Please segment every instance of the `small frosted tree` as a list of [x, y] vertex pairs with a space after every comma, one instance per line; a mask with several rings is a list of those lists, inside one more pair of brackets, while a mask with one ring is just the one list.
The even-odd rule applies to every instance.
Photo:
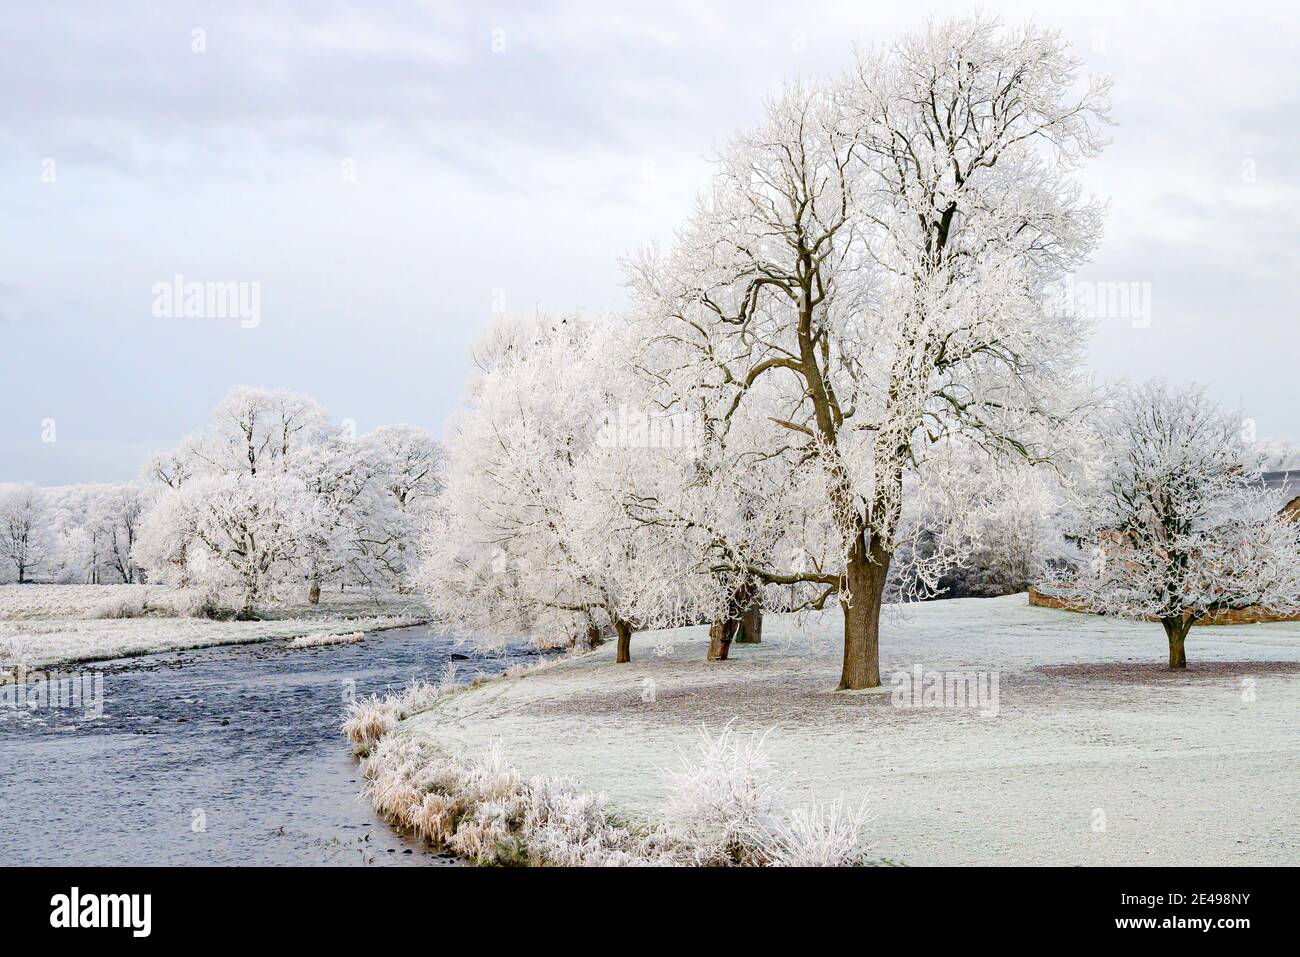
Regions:
[[1300, 542], [1295, 525], [1280, 514], [1281, 495], [1263, 486], [1240, 435], [1240, 420], [1218, 409], [1198, 388], [1178, 389], [1157, 383], [1127, 390], [1120, 398], [1107, 431], [1112, 449], [1098, 483], [1085, 502], [1088, 532], [1098, 538], [1098, 552], [1077, 583], [1077, 600], [1092, 611], [1131, 618], [1159, 620], [1167, 634], [1170, 668], [1186, 668], [1185, 639], [1191, 626], [1215, 612], [1252, 606], [1280, 615], [1300, 611]]
[[334, 582], [356, 567], [363, 553], [363, 542], [370, 536], [379, 508], [380, 494], [375, 476], [375, 465], [365, 449], [341, 436], [301, 449], [295, 456], [291, 474], [301, 480], [313, 506], [307, 513], [298, 533], [296, 548], [299, 565], [308, 583], [308, 602], [313, 605], [319, 602], [322, 585]]
[[0, 494], [0, 556], [13, 565], [19, 584], [27, 583], [29, 575], [45, 562], [49, 552], [45, 510], [39, 490], [32, 486], [22, 486]]
[[141, 485], [129, 483], [96, 490], [87, 521], [103, 539], [105, 559], [114, 575], [127, 584], [140, 580], [140, 567], [131, 557], [149, 501], [148, 491]]

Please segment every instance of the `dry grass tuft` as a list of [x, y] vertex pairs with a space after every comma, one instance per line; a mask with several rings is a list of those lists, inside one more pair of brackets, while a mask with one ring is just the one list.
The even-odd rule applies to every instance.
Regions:
[[409, 738], [382, 735], [361, 764], [366, 796], [384, 819], [479, 865], [586, 866], [702, 865], [725, 866], [848, 866], [866, 863], [862, 831], [868, 820], [865, 804], [854, 812], [841, 804], [788, 811], [781, 804], [782, 793], [773, 783], [762, 737], [740, 741], [727, 726], [716, 738], [703, 731], [698, 759], [687, 759], [672, 778], [682, 790], [653, 827], [635, 828], [615, 820], [603, 796], [584, 791], [570, 778], [558, 776], [525, 777], [509, 763], [498, 743], [473, 756], [447, 756]]
[[846, 805], [842, 795], [831, 804], [816, 804], [793, 809], [759, 839], [767, 866], [806, 867], [833, 867], [860, 866], [868, 863], [869, 844], [865, 841], [864, 833], [873, 817], [866, 798], [856, 809]]
[[389, 736], [378, 744], [361, 765], [367, 794], [377, 811], [393, 824], [409, 829], [436, 846], [446, 847], [480, 865], [599, 865], [640, 863], [646, 859], [644, 839], [612, 821], [601, 797], [583, 793], [568, 779], [553, 777], [525, 778], [508, 762], [497, 745], [473, 757], [458, 758], [442, 755], [409, 740]]
[[430, 708], [438, 699], [463, 687], [457, 680], [456, 664], [448, 662], [435, 682], [413, 678], [401, 691], [380, 696], [374, 694], [350, 703], [342, 725], [343, 734], [353, 743], [357, 755], [365, 755], [383, 738], [390, 734], [402, 719]]

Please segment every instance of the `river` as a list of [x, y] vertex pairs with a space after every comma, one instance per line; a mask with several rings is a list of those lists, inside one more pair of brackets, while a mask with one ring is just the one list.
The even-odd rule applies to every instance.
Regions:
[[[415, 627], [372, 633], [362, 643], [293, 650], [283, 641], [150, 655], [77, 666], [81, 673], [96, 672], [103, 677], [103, 715], [89, 718], [82, 708], [0, 708], [0, 865], [422, 865], [455, 863], [392, 831], [361, 798], [360, 770], [338, 728], [347, 693], [361, 696], [404, 684], [414, 676], [436, 676], [448, 661], [466, 657], [451, 639]], [[466, 678], [478, 671], [497, 673], [512, 663], [536, 659], [536, 653], [520, 647], [504, 655], [456, 660]]]

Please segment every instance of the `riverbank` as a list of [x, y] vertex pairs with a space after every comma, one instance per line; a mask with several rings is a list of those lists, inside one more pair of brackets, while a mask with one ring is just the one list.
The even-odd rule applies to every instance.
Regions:
[[260, 620], [242, 621], [187, 617], [176, 610], [185, 606], [182, 594], [147, 585], [80, 586], [82, 585], [0, 585], [0, 683], [5, 670], [22, 667], [29, 670], [172, 651], [289, 639], [309, 635], [334, 636], [419, 625], [425, 620], [426, 608], [412, 596], [325, 592], [318, 605], [282, 603], [259, 610]]
[[533, 673], [452, 694], [399, 724], [394, 737], [449, 756], [480, 754], [494, 743], [523, 775], [570, 775], [583, 789], [604, 794], [619, 817], [649, 824], [671, 795], [662, 772], [697, 742], [700, 728], [765, 733], [772, 760], [799, 801], [872, 803], [872, 856], [912, 864], [1259, 865], [1295, 862], [1294, 795], [1300, 782], [1300, 737], [1294, 717], [1300, 707], [1300, 623], [1278, 623], [1197, 630], [1188, 647], [1190, 669], [1178, 674], [1163, 668], [1164, 634], [1153, 626], [1035, 607], [1018, 597], [940, 601], [890, 612], [883, 626], [881, 690], [835, 694], [840, 652], [838, 612], [811, 616], [801, 624], [789, 616], [769, 616], [761, 645], [733, 646], [730, 662], [706, 663], [707, 636], [703, 627], [637, 635], [631, 664], [616, 666], [611, 645]]

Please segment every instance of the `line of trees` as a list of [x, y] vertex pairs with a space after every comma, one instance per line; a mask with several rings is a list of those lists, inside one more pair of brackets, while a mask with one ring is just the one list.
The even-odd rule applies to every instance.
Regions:
[[150, 497], [143, 483], [124, 483], [37, 488], [28, 484], [0, 490], [0, 580], [11, 579], [24, 584], [35, 576], [56, 581], [97, 584], [140, 582], [143, 571], [132, 554]]
[[[980, 15], [943, 22], [858, 57], [853, 70], [825, 85], [792, 84], [767, 104], [764, 121], [723, 147], [710, 184], [669, 249], [647, 248], [625, 264], [633, 307], [614, 323], [540, 317], [501, 324], [484, 341], [465, 409], [449, 427], [447, 487], [426, 544], [419, 582], [446, 627], [491, 640], [541, 632], [596, 642], [615, 635], [618, 661], [627, 661], [636, 630], [710, 621], [710, 658], [725, 658], [737, 637], [759, 634], [758, 608], [793, 611], [839, 607], [843, 617], [842, 690], [879, 686], [880, 611], [884, 600], [932, 597], [974, 565], [991, 589], [1073, 563], [1063, 530], [1086, 548], [1104, 523], [1140, 521], [1099, 506], [1077, 507], [1100, 479], [1106, 402], [1081, 369], [1089, 322], [1059, 304], [1059, 291], [1100, 239], [1102, 216], [1072, 177], [1079, 164], [1099, 153], [1108, 116], [1108, 80], [1083, 78], [1059, 33], [1032, 25], [1011, 29]], [[1270, 590], [1238, 589], [1233, 600], [1291, 601], [1289, 583]], [[1291, 532], [1256, 522], [1237, 538], [1263, 534], [1281, 550]], [[1237, 446], [1216, 462], [1235, 456], [1234, 489], [1256, 482]], [[1101, 585], [1077, 576], [1076, 587], [1101, 594]]]
[[241, 386], [231, 391], [215, 409], [209, 427], [184, 439], [175, 449], [150, 457], [140, 481], [121, 485], [70, 486], [53, 489], [17, 488], [0, 497], [0, 555], [8, 559], [20, 584], [37, 575], [59, 581], [97, 583], [149, 581], [193, 591], [200, 600], [232, 601], [240, 615], [252, 616], [257, 605], [297, 589], [314, 604], [325, 585], [405, 590], [408, 586], [419, 532], [440, 490], [442, 448], [428, 431], [407, 425], [389, 425], [357, 437], [333, 423], [315, 399], [287, 391]]

